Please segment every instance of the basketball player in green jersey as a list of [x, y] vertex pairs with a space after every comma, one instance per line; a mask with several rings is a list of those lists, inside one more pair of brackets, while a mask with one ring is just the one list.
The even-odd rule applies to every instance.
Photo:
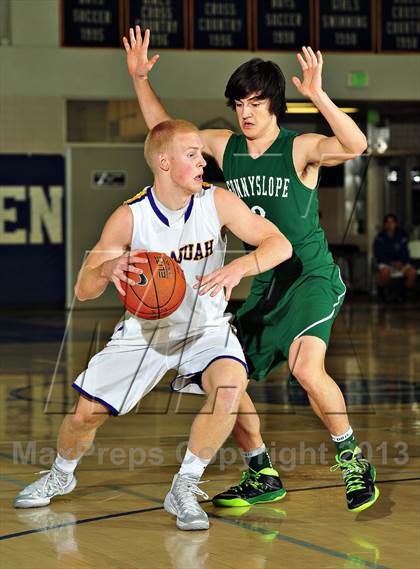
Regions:
[[[326, 426], [336, 446], [336, 463], [331, 470], [340, 469], [345, 483], [348, 508], [353, 511], [361, 511], [371, 506], [378, 498], [380, 492], [375, 486], [375, 468], [363, 457], [348, 420], [344, 398], [338, 386], [325, 370], [325, 357], [332, 326], [345, 296], [345, 286], [329, 251], [324, 233], [319, 224], [317, 192], [320, 166], [335, 166], [359, 155], [366, 149], [366, 138], [352, 119], [337, 107], [322, 88], [322, 54], [304, 46], [298, 57], [304, 78], [293, 77], [292, 81], [299, 93], [310, 99], [331, 127], [332, 136], [313, 134], [299, 134], [280, 126], [286, 110], [285, 79], [280, 69], [274, 62], [253, 59], [240, 66], [229, 79], [225, 93], [228, 105], [235, 110], [242, 134], [237, 135], [227, 130], [201, 130], [204, 152], [214, 157], [223, 171], [228, 188], [246, 202], [249, 207], [277, 225], [293, 245], [294, 255], [287, 263], [254, 278], [249, 296], [237, 314], [237, 324], [250, 368], [251, 379], [261, 380], [286, 360], [293, 376], [306, 391], [313, 410]], [[260, 433], [260, 422], [252, 401], [246, 393], [241, 403], [233, 435], [244, 452], [248, 467], [239, 484], [216, 496], [213, 500], [217, 506], [238, 506], [279, 500], [286, 494], [277, 472], [273, 467]], [[158, 54], [148, 60], [149, 31], [142, 37], [139, 26], [124, 41], [129, 72], [132, 77], [142, 112], [149, 128], [170, 117], [149, 84], [148, 75], [158, 59]]]

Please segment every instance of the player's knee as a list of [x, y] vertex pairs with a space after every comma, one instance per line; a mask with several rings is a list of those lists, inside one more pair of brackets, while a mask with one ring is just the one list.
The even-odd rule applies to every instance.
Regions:
[[215, 406], [220, 412], [229, 413], [237, 409], [246, 389], [248, 381], [245, 375], [233, 374], [228, 374], [218, 382], [211, 385], [209, 395], [214, 397], [215, 402]]
[[241, 397], [238, 386], [221, 386], [217, 391], [215, 398], [215, 403], [214, 408], [216, 413], [228, 414], [233, 412], [237, 410]]
[[82, 410], [76, 409], [75, 413], [69, 416], [71, 425], [75, 430], [80, 431], [86, 431], [98, 428], [103, 424], [109, 415], [105, 410], [100, 412], [96, 409], [88, 410], [84, 409]]
[[322, 370], [319, 370], [309, 363], [303, 362], [299, 364], [296, 364], [293, 370], [293, 374], [300, 384], [307, 392], [311, 393], [316, 392], [318, 383], [322, 376]]

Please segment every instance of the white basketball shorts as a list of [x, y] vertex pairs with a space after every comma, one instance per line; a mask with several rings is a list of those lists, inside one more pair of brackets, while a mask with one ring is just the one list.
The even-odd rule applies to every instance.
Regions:
[[127, 413], [136, 406], [138, 402], [158, 384], [168, 370], [174, 369], [178, 371], [178, 375], [172, 382], [172, 390], [181, 392], [205, 394], [201, 387], [201, 375], [210, 364], [218, 359], [229, 358], [237, 361], [247, 369], [246, 360], [233, 328], [227, 321], [223, 325], [207, 327], [200, 333], [182, 340], [173, 340], [162, 343], [146, 344], [143, 337], [136, 343], [131, 335], [125, 340], [118, 327], [105, 348], [91, 359], [86, 370], [79, 375], [72, 386], [85, 397], [103, 404], [113, 416]]

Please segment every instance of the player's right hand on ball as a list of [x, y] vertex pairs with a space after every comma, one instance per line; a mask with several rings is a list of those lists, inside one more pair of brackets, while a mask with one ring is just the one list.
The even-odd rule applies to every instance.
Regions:
[[129, 272], [136, 274], [143, 274], [142, 270], [133, 265], [136, 263], [147, 263], [147, 257], [138, 255], [144, 251], [140, 250], [136, 250], [134, 251], [129, 251], [114, 259], [105, 261], [102, 265], [101, 275], [113, 283], [121, 295], [125, 296], [125, 292], [121, 285], [121, 282], [125, 282], [131, 285], [135, 285], [136, 284], [134, 280], [130, 279], [126, 273]]
[[129, 74], [134, 78], [146, 79], [149, 73], [159, 58], [160, 56], [156, 54], [149, 61], [148, 56], [148, 50], [150, 39], [150, 30], [146, 29], [144, 34], [144, 38], [142, 38], [140, 26], [136, 25], [134, 34], [134, 31], [132, 27], [129, 32], [130, 42], [124, 35], [123, 42], [127, 55], [127, 63]]

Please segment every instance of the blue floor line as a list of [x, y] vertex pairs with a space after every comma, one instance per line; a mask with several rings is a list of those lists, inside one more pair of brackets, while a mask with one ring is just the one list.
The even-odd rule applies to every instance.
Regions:
[[[275, 539], [282, 541], [320, 553], [328, 556], [345, 560], [370, 569], [391, 569], [393, 568], [364, 560], [361, 558], [340, 552], [283, 534], [274, 529], [270, 529], [260, 527], [255, 524], [251, 524], [238, 520], [230, 520], [209, 512], [209, 517], [220, 522], [238, 527], [262, 535], [271, 535], [275, 534]], [[154, 511], [163, 510], [163, 505], [150, 508], [145, 508], [83, 519], [72, 522], [39, 528], [30, 529], [25, 531], [1, 535], [0, 540], [5, 540], [48, 531], [72, 525], [78, 525], [120, 517]], [[127, 494], [161, 504], [162, 500], [152, 496], [134, 490], [128, 489], [120, 485], [106, 485], [109, 489], [121, 491]], [[1, 479], [15, 484], [22, 485], [17, 481], [8, 479], [2, 475]]]

